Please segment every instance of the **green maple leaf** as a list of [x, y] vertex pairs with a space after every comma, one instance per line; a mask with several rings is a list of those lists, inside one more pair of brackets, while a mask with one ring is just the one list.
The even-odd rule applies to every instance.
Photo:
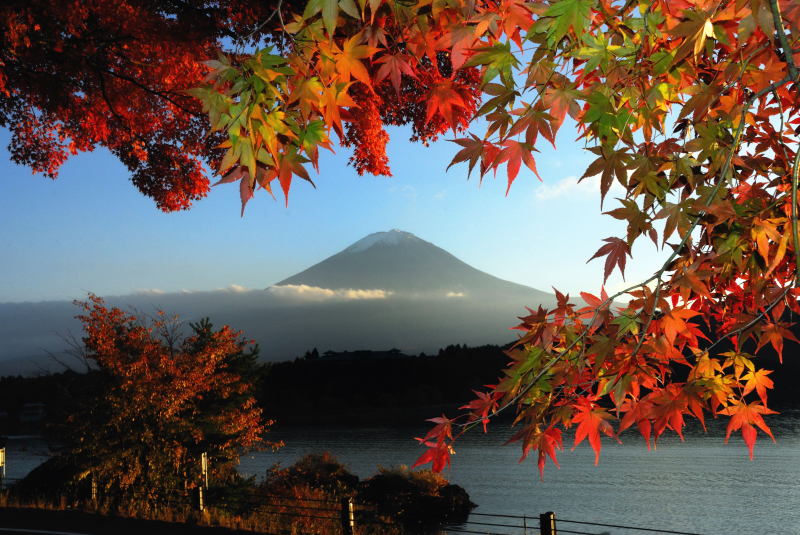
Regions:
[[576, 35], [580, 36], [586, 27], [589, 17], [591, 8], [595, 3], [591, 0], [560, 0], [549, 7], [544, 16], [553, 17], [554, 20], [547, 32], [547, 39], [548, 45], [552, 47], [563, 39], [571, 29]]
[[484, 76], [484, 82], [489, 82], [499, 74], [503, 81], [512, 81], [512, 68], [518, 67], [520, 63], [518, 59], [511, 51], [511, 42], [498, 43], [490, 47], [484, 47], [477, 49], [477, 53], [472, 56], [465, 64], [466, 67], [481, 65], [487, 66]]

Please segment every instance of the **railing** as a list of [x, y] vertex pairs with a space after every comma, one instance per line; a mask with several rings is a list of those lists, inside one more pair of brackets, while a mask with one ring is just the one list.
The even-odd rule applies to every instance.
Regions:
[[[468, 520], [457, 525], [445, 526], [444, 531], [451, 533], [463, 533], [479, 535], [557, 535], [561, 534], [580, 535], [609, 535], [608, 531], [596, 531], [603, 528], [614, 528], [618, 530], [624, 530], [626, 535], [635, 532], [650, 534], [654, 533], [672, 535], [703, 535], [695, 532], [679, 531], [638, 526], [560, 519], [556, 519], [556, 514], [551, 511], [534, 516], [482, 513], [471, 513], [470, 518], [475, 517], [479, 520]], [[560, 526], [566, 524], [566, 529]]]
[[[292, 529], [293, 532], [315, 535], [365, 535], [373, 533], [415, 533], [415, 529], [387, 522], [371, 504], [357, 503], [352, 497], [339, 500], [293, 496], [242, 489], [237, 495], [215, 496], [201, 486], [193, 491], [177, 490], [163, 491], [158, 493], [128, 492], [125, 496], [144, 503], [201, 512], [212, 511], [236, 514], [246, 511], [249, 515], [266, 521], [272, 518], [284, 518], [294, 524], [304, 524], [306, 529]], [[532, 516], [478, 512], [471, 512], [466, 521], [440, 526], [437, 530], [449, 534], [490, 535], [611, 535], [607, 528], [612, 528], [621, 535], [702, 535], [697, 533], [647, 527], [556, 518], [555, 512], [548, 512]], [[62, 502], [72, 504], [67, 508], [79, 508], [98, 504], [97, 486], [91, 485], [91, 494], [78, 499], [74, 496], [61, 498]], [[18, 479], [6, 478], [0, 481], [0, 491], [16, 483]], [[431, 528], [427, 527], [423, 532], [432, 533]]]

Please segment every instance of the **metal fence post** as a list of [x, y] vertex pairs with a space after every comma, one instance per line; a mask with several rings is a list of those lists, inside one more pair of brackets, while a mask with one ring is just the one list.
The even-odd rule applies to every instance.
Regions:
[[6, 474], [6, 451], [5, 447], [0, 447], [0, 489], [4, 488], [4, 482]]
[[91, 477], [91, 500], [93, 505], [95, 506], [97, 505], [98, 491], [97, 479], [96, 478], [94, 472], [92, 472]]
[[206, 511], [205, 510], [205, 505], [206, 507], [205, 500], [204, 490], [203, 486], [199, 486], [198, 489], [198, 508], [200, 512]]
[[354, 503], [352, 497], [341, 499], [341, 521], [343, 533], [345, 535], [354, 535], [355, 531]]
[[556, 522], [555, 513], [551, 511], [547, 512], [539, 515], [540, 527], [540, 535], [557, 535]]
[[207, 490], [209, 485], [208, 480], [208, 456], [207, 452], [201, 452], [201, 476], [203, 480], [203, 484]]

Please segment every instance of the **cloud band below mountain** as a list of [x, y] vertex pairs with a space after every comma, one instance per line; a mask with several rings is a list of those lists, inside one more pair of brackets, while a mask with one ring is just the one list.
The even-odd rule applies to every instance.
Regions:
[[364, 300], [385, 299], [394, 293], [381, 289], [358, 289], [350, 288], [334, 289], [305, 285], [289, 285], [278, 285], [268, 288], [268, 291], [277, 297], [301, 300], [305, 301], [340, 300]]

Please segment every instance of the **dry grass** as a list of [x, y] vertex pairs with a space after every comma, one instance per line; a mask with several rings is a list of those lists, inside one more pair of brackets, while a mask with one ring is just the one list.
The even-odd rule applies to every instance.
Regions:
[[[240, 504], [210, 506], [202, 512], [188, 505], [159, 505], [147, 502], [123, 504], [76, 502], [65, 497], [55, 500], [49, 499], [16, 500], [5, 494], [0, 494], [0, 507], [54, 511], [77, 511], [113, 517], [160, 521], [200, 526], [217, 527], [279, 535], [344, 535], [337, 503], [320, 501], [325, 495], [310, 489], [296, 489], [296, 501], [277, 500], [248, 507], [247, 511], [241, 511]], [[357, 535], [398, 535], [401, 531], [395, 526], [369, 522], [357, 526]]]

